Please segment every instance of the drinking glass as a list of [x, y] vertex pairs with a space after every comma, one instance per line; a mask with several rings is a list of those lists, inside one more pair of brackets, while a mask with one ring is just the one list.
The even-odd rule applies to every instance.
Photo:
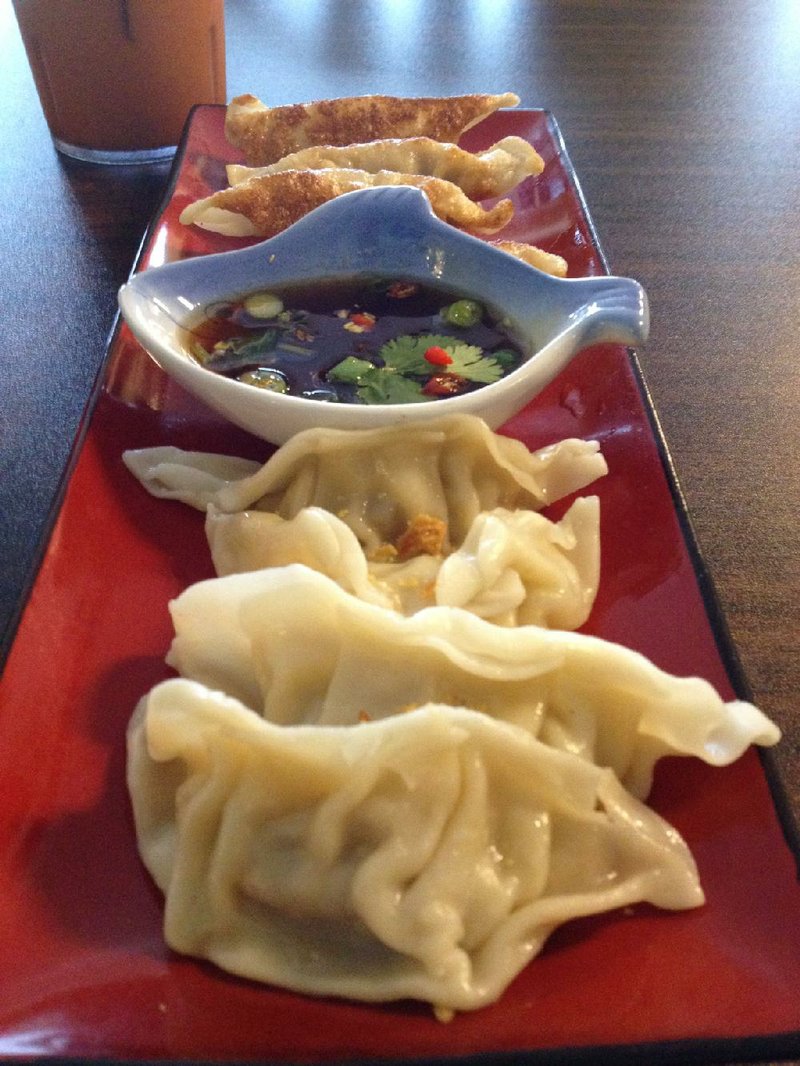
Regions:
[[56, 149], [67, 155], [92, 162], [130, 164], [169, 158], [173, 154], [190, 108], [196, 103], [224, 103], [226, 98], [224, 12], [223, 0], [14, 0], [14, 8], [43, 110]]

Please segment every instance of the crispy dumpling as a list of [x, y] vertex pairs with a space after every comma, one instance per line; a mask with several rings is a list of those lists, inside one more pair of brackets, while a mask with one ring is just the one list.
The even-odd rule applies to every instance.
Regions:
[[172, 679], [156, 687], [135, 713], [128, 734], [128, 781], [141, 856], [165, 897], [164, 937], [174, 950], [209, 959], [231, 973], [306, 993], [382, 1002], [410, 998], [433, 1004], [440, 1018], [493, 1003], [562, 922], [644, 901], [665, 909], [688, 909], [704, 902], [695, 864], [683, 840], [663, 819], [625, 792], [611, 772], [542, 744], [520, 730], [466, 709], [430, 705], [390, 719], [348, 727], [276, 727], [231, 698], [184, 680]]
[[349, 169], [323, 169], [319, 170], [291, 170], [251, 177], [247, 181], [216, 192], [187, 206], [180, 214], [180, 222], [231, 236], [257, 236], [268, 238], [282, 231], [315, 208], [345, 193], [378, 186], [413, 185], [425, 193], [435, 214], [445, 222], [475, 234], [493, 234], [502, 229], [512, 218], [514, 211], [512, 201], [505, 199], [486, 209], [468, 198], [456, 184], [438, 178], [383, 170], [376, 173]]
[[[310, 429], [297, 434], [273, 454], [262, 467], [236, 460], [226, 472], [224, 460], [217, 456], [207, 462], [203, 454], [165, 447], [126, 452], [122, 459], [152, 495], [179, 499], [204, 511], [211, 505], [226, 514], [256, 509], [292, 518], [304, 507], [318, 506], [338, 516], [354, 533], [368, 554], [397, 539], [417, 515], [427, 514], [446, 522], [450, 547], [462, 543], [478, 513], [496, 508], [538, 510], [583, 488], [608, 472], [597, 442], [569, 438], [531, 453], [522, 442], [495, 432], [476, 416], [451, 415], [425, 423], [410, 432], [404, 422], [372, 430]], [[243, 478], [242, 469], [253, 471]]]
[[242, 151], [248, 164], [254, 166], [268, 165], [292, 152], [315, 145], [339, 146], [380, 139], [425, 136], [441, 141], [456, 142], [465, 131], [499, 108], [517, 106], [520, 102], [517, 94], [505, 93], [496, 95], [480, 94], [434, 98], [429, 97], [405, 98], [381, 95], [342, 98], [274, 107], [269, 107], [251, 94], [240, 95], [231, 101], [226, 111], [225, 132], [230, 143]]
[[613, 770], [624, 786], [642, 799], [649, 793], [654, 765], [663, 755], [693, 755], [712, 765], [725, 765], [737, 759], [750, 744], [774, 745], [781, 733], [754, 705], [743, 701], [724, 702], [704, 678], [672, 676], [635, 651], [593, 636], [532, 626], [502, 628], [456, 607], [430, 607], [407, 617], [356, 599], [327, 577], [299, 564], [204, 580], [189, 587], [169, 605], [175, 632], [167, 660], [181, 675], [233, 696], [267, 720], [282, 725], [351, 725], [363, 718], [383, 719], [431, 702], [465, 707], [516, 725], [551, 746]]
[[547, 252], [536, 246], [522, 242], [507, 240], [498, 240], [488, 242], [493, 246], [548, 274], [559, 277], [567, 277], [568, 265], [564, 258], [556, 254]]
[[267, 167], [255, 168], [234, 164], [227, 166], [227, 177], [231, 185], [240, 184], [252, 177], [291, 170], [352, 169], [374, 173], [385, 171], [434, 177], [455, 183], [471, 200], [480, 200], [504, 195], [526, 178], [540, 174], [544, 167], [543, 159], [529, 143], [520, 137], [508, 136], [484, 151], [475, 153], [468, 152], [451, 143], [443, 143], [427, 137], [386, 139], [343, 146], [314, 146], [288, 155]]

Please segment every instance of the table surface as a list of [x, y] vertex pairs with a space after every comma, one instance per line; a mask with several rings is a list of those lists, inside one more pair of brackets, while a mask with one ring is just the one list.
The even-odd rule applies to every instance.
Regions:
[[[429, 0], [403, 3], [356, 0], [227, 0], [228, 96], [252, 91], [271, 104], [375, 92], [410, 96], [515, 90], [525, 106], [548, 108], [557, 118], [612, 271], [640, 279], [650, 295], [653, 329], [640, 358], [698, 538], [755, 702], [785, 731], [776, 756], [795, 813], [800, 815], [800, 654], [800, 553], [796, 537], [800, 424], [794, 409], [800, 383], [797, 316], [800, 306], [800, 8], [796, 0], [676, 0], [662, 4], [640, 0]], [[47, 530], [65, 467], [116, 314], [116, 290], [128, 275], [144, 231], [163, 194], [169, 167], [101, 168], [62, 159], [51, 147], [9, 1], [0, 0], [0, 196], [1, 320], [4, 352], [0, 365], [0, 541], [0, 631], [8, 641]]]

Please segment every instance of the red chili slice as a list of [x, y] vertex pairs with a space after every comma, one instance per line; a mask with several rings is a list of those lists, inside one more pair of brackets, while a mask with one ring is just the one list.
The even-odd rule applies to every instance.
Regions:
[[436, 366], [446, 366], [452, 363], [453, 359], [446, 350], [438, 346], [430, 346], [424, 353], [425, 360]]
[[463, 390], [466, 383], [464, 378], [454, 374], [443, 373], [432, 375], [422, 389], [422, 394], [430, 396], [447, 396], [459, 394]]

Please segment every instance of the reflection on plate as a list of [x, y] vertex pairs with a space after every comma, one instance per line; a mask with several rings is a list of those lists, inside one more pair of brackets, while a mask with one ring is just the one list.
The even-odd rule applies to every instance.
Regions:
[[[45, 556], [5, 669], [0, 712], [0, 883], [5, 921], [0, 926], [0, 1054], [79, 1057], [328, 1062], [389, 1057], [441, 1061], [460, 1056], [528, 1052], [533, 1062], [555, 1061], [569, 1047], [572, 1062], [603, 1044], [603, 1061], [630, 1060], [631, 1045], [650, 1044], [639, 1061], [700, 1061], [800, 1053], [800, 896], [791, 853], [784, 842], [761, 760], [754, 751], [722, 771], [687, 760], [664, 761], [650, 803], [684, 835], [696, 858], [709, 902], [697, 911], [664, 914], [645, 907], [571, 924], [559, 931], [496, 1005], [443, 1026], [418, 1004], [377, 1006], [313, 999], [239, 980], [165, 949], [161, 933], [162, 900], [138, 862], [124, 780], [124, 732], [137, 698], [168, 672], [162, 660], [172, 632], [166, 602], [193, 581], [212, 575], [199, 513], [149, 497], [122, 466], [122, 450], [159, 444], [265, 459], [268, 445], [232, 428], [169, 381], [121, 328], [112, 341], [105, 379], [97, 395]], [[586, 630], [638, 649], [670, 672], [704, 676], [729, 700], [738, 684], [733, 660], [703, 594], [707, 588], [636, 370], [625, 348], [606, 344], [580, 356], [504, 430], [534, 448], [568, 435], [600, 439], [611, 473], [597, 485], [603, 516], [603, 574], [600, 594]], [[517, 213], [508, 234], [566, 257], [572, 277], [605, 274], [606, 270], [556, 129], [546, 112], [500, 112], [469, 133], [465, 146], [478, 149], [509, 133], [528, 137], [546, 160], [545, 173], [514, 192]], [[152, 226], [139, 267], [246, 244], [179, 225], [181, 207], [224, 183], [224, 161], [234, 159], [222, 136], [222, 108], [195, 109], [166, 206]]]

